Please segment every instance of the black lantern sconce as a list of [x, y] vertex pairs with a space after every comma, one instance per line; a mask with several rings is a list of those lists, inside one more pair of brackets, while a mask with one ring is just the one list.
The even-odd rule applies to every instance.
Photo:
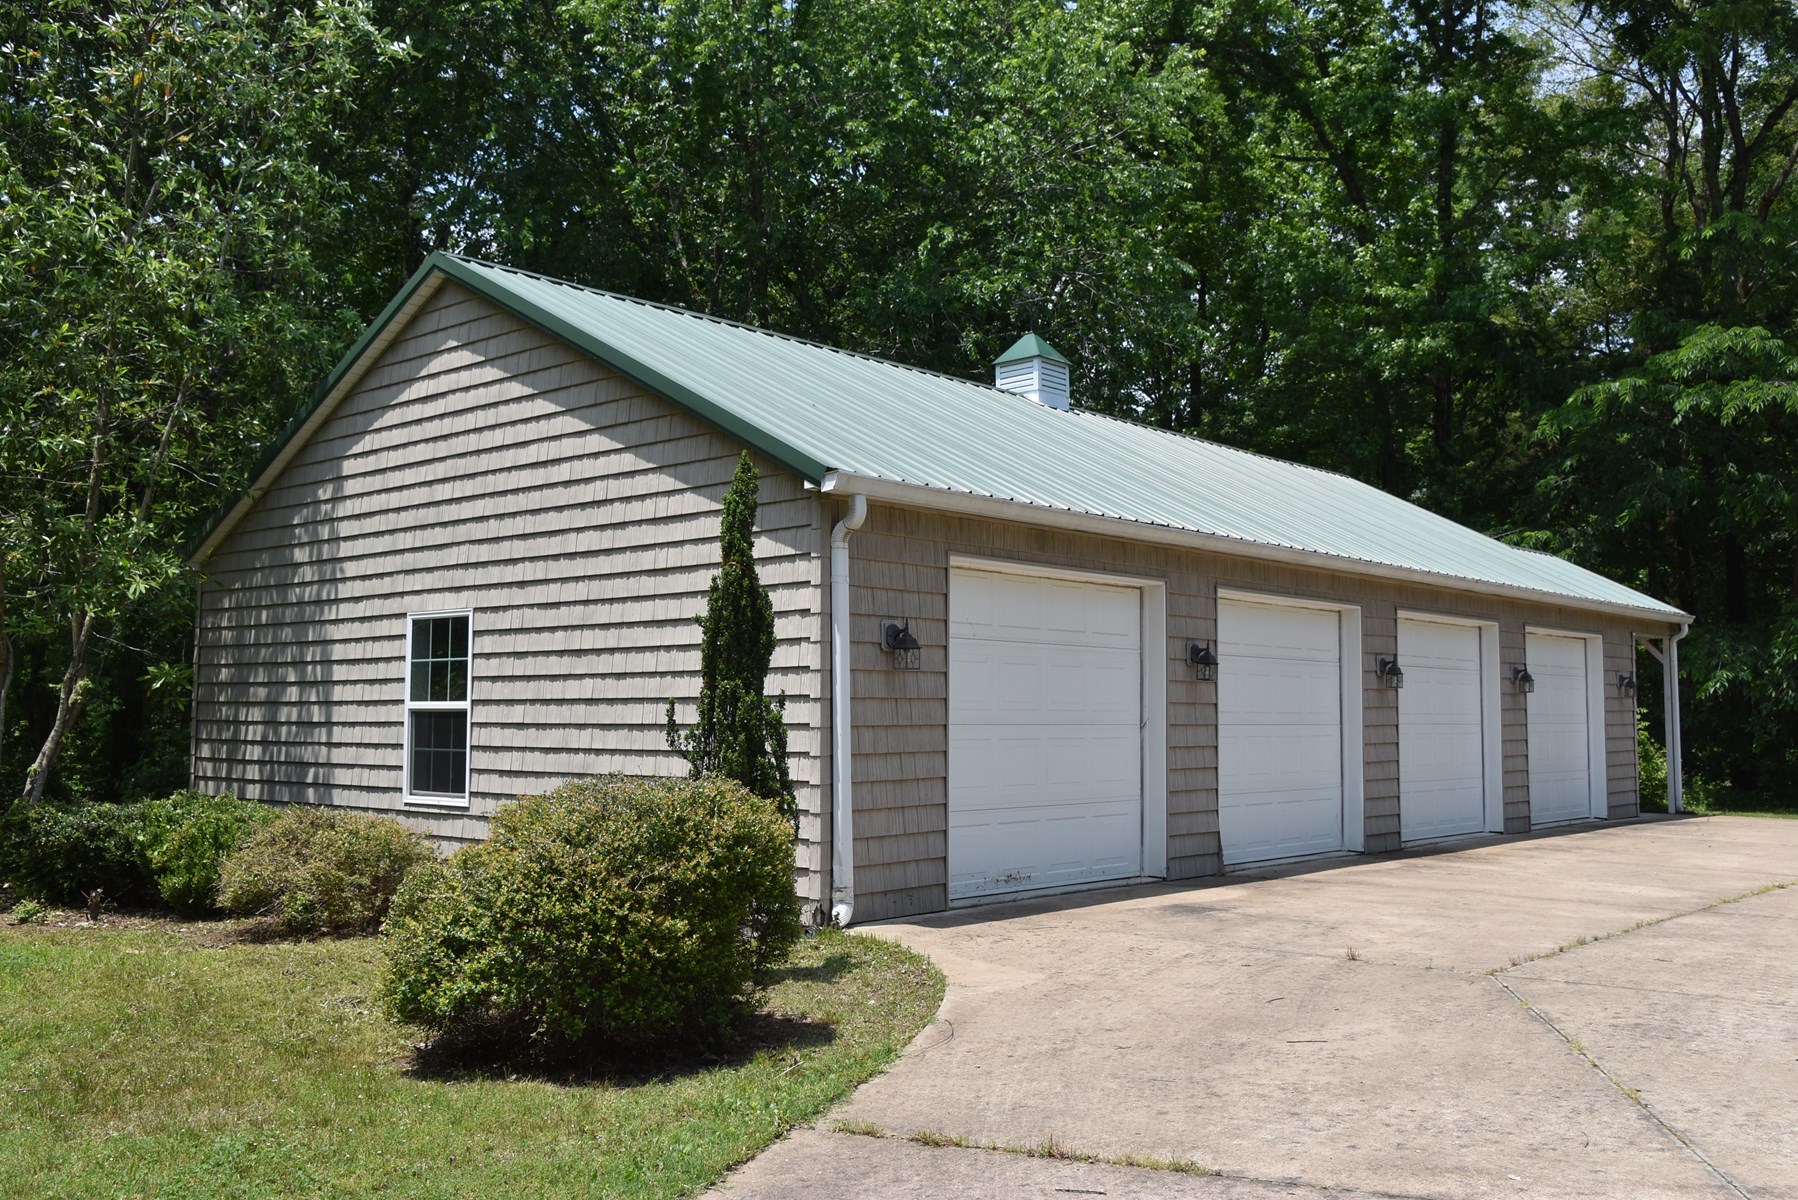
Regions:
[[1524, 666], [1513, 666], [1511, 673], [1511, 677], [1516, 688], [1521, 693], [1528, 694], [1534, 691], [1535, 682], [1533, 677]]
[[883, 624], [883, 649], [893, 653], [893, 669], [908, 670], [919, 670], [921, 665], [920, 642], [910, 633], [908, 624], [890, 621]]
[[1637, 691], [1637, 684], [1634, 675], [1630, 673], [1619, 673], [1617, 681], [1617, 685], [1620, 695], [1633, 698]]
[[1216, 679], [1219, 660], [1208, 641], [1203, 645], [1196, 643], [1189, 643], [1188, 660], [1195, 667], [1197, 678], [1203, 681], [1211, 681]]
[[1378, 660], [1377, 674], [1385, 688], [1396, 690], [1404, 687], [1404, 674], [1396, 659], [1382, 658]]

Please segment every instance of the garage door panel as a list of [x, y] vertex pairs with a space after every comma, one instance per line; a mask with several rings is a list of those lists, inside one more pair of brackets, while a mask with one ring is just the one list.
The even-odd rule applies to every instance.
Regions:
[[1342, 847], [1341, 617], [1336, 611], [1221, 599], [1218, 611], [1220, 671], [1218, 686], [1220, 832], [1226, 864], [1331, 852]]
[[1526, 636], [1526, 664], [1535, 681], [1535, 690], [1526, 699], [1531, 820], [1536, 826], [1586, 819], [1591, 813], [1591, 782], [1586, 645], [1583, 639], [1531, 633]]
[[1230, 660], [1231, 679], [1219, 685], [1231, 692], [1229, 708], [1220, 712], [1220, 724], [1264, 725], [1269, 724], [1340, 725], [1339, 664], [1335, 661], [1295, 661], [1278, 659], [1259, 654], [1232, 653]]
[[1136, 589], [959, 569], [951, 575], [949, 800], [950, 899], [1136, 876], [1142, 866], [1141, 597]]
[[1405, 686], [1399, 697], [1400, 812], [1401, 840], [1416, 841], [1463, 835], [1480, 831], [1485, 827], [1485, 684], [1482, 672], [1479, 627], [1403, 618], [1399, 619], [1397, 649], [1405, 674]]

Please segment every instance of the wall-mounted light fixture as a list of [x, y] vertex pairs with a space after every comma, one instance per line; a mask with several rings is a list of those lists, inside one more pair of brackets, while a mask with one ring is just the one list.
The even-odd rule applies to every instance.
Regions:
[[1528, 694], [1534, 691], [1535, 681], [1533, 677], [1524, 666], [1519, 665], [1512, 668], [1511, 677], [1515, 687], [1521, 693]]
[[892, 666], [896, 669], [907, 670], [918, 670], [921, 665], [920, 642], [910, 633], [908, 624], [890, 621], [884, 623], [882, 633], [883, 649], [893, 654]]
[[1617, 680], [1617, 686], [1620, 694], [1627, 697], [1635, 697], [1637, 690], [1637, 683], [1633, 673], [1619, 673]]
[[1396, 659], [1379, 658], [1378, 663], [1377, 674], [1384, 686], [1389, 689], [1402, 689], [1404, 685], [1404, 674]]
[[1208, 641], [1203, 645], [1196, 643], [1189, 643], [1188, 660], [1195, 668], [1198, 679], [1208, 681], [1216, 679], [1219, 660]]

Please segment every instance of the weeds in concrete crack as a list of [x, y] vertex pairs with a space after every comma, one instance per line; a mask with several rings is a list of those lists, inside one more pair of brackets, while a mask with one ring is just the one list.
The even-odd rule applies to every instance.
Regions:
[[1489, 968], [1483, 973], [1495, 977], [1512, 968], [1556, 957], [1582, 947], [1620, 937], [1667, 922], [1791, 887], [1798, 881], [1787, 881], [1766, 884], [1737, 895], [1715, 899], [1694, 909], [1641, 920], [1625, 928], [1597, 935], [1582, 935], [1551, 950], [1531, 954], [1511, 956], [1508, 967]]
[[[1676, 1141], [1717, 1178], [1744, 1200], [1752, 1199], [1733, 1179], [1706, 1156], [1701, 1149], [1659, 1114], [1636, 1089], [1622, 1082], [1590, 1052], [1582, 1041], [1571, 1036], [1548, 1016], [1536, 1008], [1506, 980], [1495, 975], [1495, 982], [1529, 1011], [1609, 1083], [1620, 1094], [1636, 1106], [1668, 1135]], [[1707, 907], [1733, 902], [1725, 899]], [[1774, 887], [1790, 886], [1783, 883]]]
[[979, 1142], [966, 1137], [934, 1130], [919, 1130], [903, 1135], [890, 1134], [882, 1127], [872, 1122], [837, 1120], [831, 1128], [837, 1133], [878, 1138], [891, 1138], [929, 1147], [986, 1150], [1027, 1157], [1150, 1170], [1194, 1176], [1210, 1176], [1218, 1174], [1213, 1169], [1193, 1160], [1177, 1158], [1163, 1158], [1133, 1154], [1107, 1155], [1084, 1151], [1071, 1147], [1052, 1134], [1038, 1144], [1026, 1145]]
[[908, 1135], [906, 1139], [918, 1144], [935, 1147], [943, 1147], [948, 1146], [965, 1148], [971, 1145], [966, 1137], [959, 1135], [953, 1135], [931, 1130], [921, 1130]]
[[838, 1120], [833, 1123], [832, 1128], [834, 1132], [859, 1136], [874, 1137], [878, 1138], [887, 1136], [885, 1129], [874, 1122], [851, 1120]]
[[1360, 952], [1352, 945], [1347, 947], [1346, 952], [1346, 959], [1349, 961], [1359, 961], [1361, 957]]

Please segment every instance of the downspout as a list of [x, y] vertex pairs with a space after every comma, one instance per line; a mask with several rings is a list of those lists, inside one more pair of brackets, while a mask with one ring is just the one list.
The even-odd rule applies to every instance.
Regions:
[[849, 512], [834, 526], [831, 537], [830, 574], [832, 689], [831, 725], [832, 737], [832, 857], [831, 920], [840, 928], [851, 924], [854, 908], [852, 786], [851, 666], [849, 563], [849, 538], [866, 520], [868, 505], [865, 495], [856, 494], [849, 497]]
[[1668, 813], [1673, 814], [1683, 812], [1682, 745], [1681, 728], [1677, 644], [1689, 632], [1690, 624], [1681, 625], [1678, 633], [1666, 639], [1663, 663], [1664, 683], [1665, 748], [1666, 754]]

